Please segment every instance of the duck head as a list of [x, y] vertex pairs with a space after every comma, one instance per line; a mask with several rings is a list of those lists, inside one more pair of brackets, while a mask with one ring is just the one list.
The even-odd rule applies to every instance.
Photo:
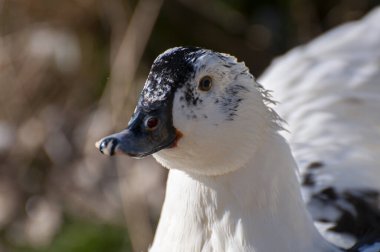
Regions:
[[126, 129], [120, 132], [101, 139], [96, 145], [103, 154], [111, 155], [121, 153], [140, 158], [152, 154], [164, 166], [171, 169], [179, 169], [203, 175], [220, 175], [237, 169], [245, 164], [259, 146], [268, 131], [278, 129], [278, 117], [265, 103], [271, 101], [267, 93], [260, 85], [256, 83], [245, 64], [237, 61], [235, 57], [205, 49], [193, 47], [177, 47], [168, 50], [161, 54], [154, 62], [133, 114]]

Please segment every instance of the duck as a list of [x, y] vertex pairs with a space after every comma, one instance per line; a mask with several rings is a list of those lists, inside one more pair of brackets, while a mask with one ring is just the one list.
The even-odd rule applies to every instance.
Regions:
[[[286, 114], [286, 110], [280, 110], [281, 116], [274, 108], [276, 104], [270, 92], [253, 77], [245, 64], [231, 55], [197, 47], [175, 47], [164, 52], [155, 59], [132, 116], [125, 130], [100, 139], [95, 146], [105, 155], [125, 154], [138, 159], [151, 155], [161, 164], [169, 170], [164, 204], [154, 240], [149, 251], [248, 251], [252, 252], [357, 251], [365, 252], [379, 251], [380, 243], [380, 234], [375, 230], [368, 236], [363, 237], [350, 248], [342, 248], [325, 238], [317, 228], [305, 204], [297, 172], [298, 166], [303, 163], [302, 156], [298, 155], [298, 142], [291, 142], [286, 134], [286, 124], [281, 115]], [[289, 117], [291, 124], [291, 130], [299, 126]], [[318, 165], [313, 158], [314, 166]], [[269, 78], [264, 82], [270, 83]]]

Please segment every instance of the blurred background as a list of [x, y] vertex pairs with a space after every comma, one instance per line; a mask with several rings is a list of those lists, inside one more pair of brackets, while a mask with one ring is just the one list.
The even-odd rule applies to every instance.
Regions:
[[181, 45], [195, 45], [233, 54], [248, 65], [254, 75], [258, 76], [268, 66], [272, 59], [342, 23], [360, 18], [380, 3], [380, 0], [214, 0], [210, 1], [192, 0], [34, 0], [0, 0], [0, 252], [46, 252], [145, 251], [151, 243], [162, 205], [167, 171], [150, 158], [136, 161], [126, 157], [109, 158], [100, 154], [94, 147], [94, 143], [103, 136], [125, 127], [133, 110], [139, 92], [149, 71], [151, 63], [158, 54], [171, 47]]

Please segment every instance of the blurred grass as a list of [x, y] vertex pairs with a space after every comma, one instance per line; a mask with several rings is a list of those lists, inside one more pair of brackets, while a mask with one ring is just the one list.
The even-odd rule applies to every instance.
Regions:
[[97, 220], [91, 221], [73, 217], [66, 220], [51, 244], [47, 247], [36, 249], [37, 248], [23, 247], [9, 244], [14, 248], [13, 252], [111, 252], [127, 252], [132, 251], [126, 228], [119, 226], [112, 225], [104, 223], [105, 224], [99, 223]]

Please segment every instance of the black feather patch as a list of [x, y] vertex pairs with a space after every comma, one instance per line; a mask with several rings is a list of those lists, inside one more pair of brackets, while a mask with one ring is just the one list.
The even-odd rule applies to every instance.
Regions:
[[236, 115], [236, 113], [240, 104], [244, 99], [244, 97], [243, 93], [245, 93], [249, 91], [247, 88], [241, 85], [234, 85], [225, 89], [225, 94], [221, 99], [221, 107], [222, 111], [226, 114], [226, 120], [230, 121], [234, 120], [234, 118]]
[[[207, 51], [203, 49], [194, 47], [177, 47], [166, 52], [158, 57], [153, 64], [140, 98], [139, 102], [144, 108], [157, 102], [164, 102], [168, 100], [173, 100], [168, 98], [173, 96], [176, 90], [181, 87], [190, 79], [195, 75], [194, 62]], [[192, 93], [186, 94], [185, 100], [189, 100]]]
[[335, 225], [328, 230], [338, 233], [348, 234], [359, 240], [367, 235], [375, 232], [380, 235], [380, 212], [377, 207], [380, 201], [380, 196], [378, 192], [373, 190], [363, 189], [347, 190], [340, 192], [331, 187], [329, 187], [321, 191], [312, 195], [310, 201], [307, 203], [311, 210], [317, 208], [321, 212], [328, 209], [334, 209], [339, 214], [336, 219], [329, 219], [315, 218], [315, 220], [322, 222], [331, 222]]

